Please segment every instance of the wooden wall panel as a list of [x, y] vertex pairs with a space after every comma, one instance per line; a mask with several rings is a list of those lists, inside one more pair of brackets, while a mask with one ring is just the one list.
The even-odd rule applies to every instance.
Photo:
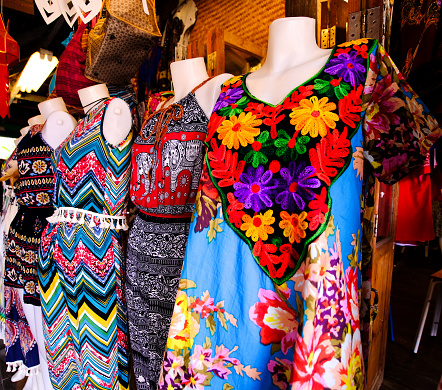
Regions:
[[3, 7], [8, 8], [23, 12], [29, 14], [34, 15], [34, 4], [33, 0], [3, 0]]

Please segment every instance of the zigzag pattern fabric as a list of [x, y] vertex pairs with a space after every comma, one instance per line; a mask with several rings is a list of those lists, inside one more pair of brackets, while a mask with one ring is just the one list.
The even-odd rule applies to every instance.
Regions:
[[[121, 231], [103, 227], [86, 214], [86, 221], [82, 224], [63, 221], [49, 224], [43, 236], [39, 256], [39, 274], [49, 371], [54, 389], [75, 390], [128, 389], [127, 308], [122, 286], [123, 258]], [[56, 179], [55, 191], [56, 207], [72, 207], [110, 216], [125, 216], [130, 174], [130, 157], [132, 141], [132, 132], [118, 147], [114, 147], [105, 140], [102, 131], [102, 120], [110, 99], [103, 103], [80, 121], [69, 139], [54, 153], [53, 160]]]

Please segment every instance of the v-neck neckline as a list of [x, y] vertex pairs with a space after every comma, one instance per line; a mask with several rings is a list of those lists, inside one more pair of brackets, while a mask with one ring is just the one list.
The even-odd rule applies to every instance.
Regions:
[[319, 71], [314, 74], [314, 75], [297, 86], [288, 92], [279, 103], [275, 104], [270, 103], [260, 99], [251, 93], [246, 84], [247, 77], [251, 72], [244, 74], [242, 81], [243, 81], [241, 86], [248, 96], [257, 101], [271, 107], [277, 107], [283, 105], [285, 100], [301, 87], [305, 85], [314, 79], [316, 79], [320, 74], [324, 72], [325, 68], [333, 57], [338, 47], [339, 46], [334, 46], [329, 56], [324, 64]]
[[168, 105], [169, 106], [163, 107], [163, 106], [157, 110], [152, 114], [151, 113], [152, 116], [159, 113], [162, 109], [164, 109], [174, 104], [177, 104], [183, 106], [182, 103], [184, 100], [189, 98], [191, 95], [194, 101], [197, 105], [199, 109], [204, 116], [206, 122], [207, 121], [208, 122], [210, 118], [207, 115], [204, 111], [196, 98], [195, 94], [196, 93], [191, 91], [186, 95], [184, 96], [176, 102], [173, 102]]

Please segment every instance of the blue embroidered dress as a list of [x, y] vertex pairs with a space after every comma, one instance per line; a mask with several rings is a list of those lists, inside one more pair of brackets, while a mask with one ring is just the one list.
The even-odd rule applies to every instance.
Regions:
[[374, 176], [387, 183], [393, 183], [422, 163], [430, 146], [442, 134], [437, 123], [405, 81], [377, 41], [364, 39], [341, 45], [333, 50], [326, 64], [314, 77], [295, 89], [277, 106], [256, 99], [247, 89], [247, 75], [232, 78], [225, 83], [210, 120], [207, 142], [208, 149], [189, 237], [179, 290], [176, 300], [159, 389], [163, 390], [180, 389], [363, 389], [365, 380], [361, 335], [361, 207], [367, 199], [366, 188]]

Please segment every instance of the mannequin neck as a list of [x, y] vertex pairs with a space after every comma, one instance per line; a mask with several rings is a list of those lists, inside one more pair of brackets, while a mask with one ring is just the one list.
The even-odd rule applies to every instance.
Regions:
[[93, 86], [82, 89], [78, 91], [79, 98], [84, 110], [86, 115], [98, 106], [105, 100], [110, 98], [108, 90], [105, 84], [98, 84]]
[[201, 57], [191, 59], [174, 62], [170, 66], [174, 90], [174, 95], [173, 103], [183, 98], [197, 86], [210, 77], [207, 74], [205, 63], [203, 57]]
[[44, 123], [47, 119], [53, 112], [59, 111], [68, 112], [64, 102], [62, 98], [58, 97], [60, 98], [49, 99], [38, 104], [38, 108], [41, 114], [41, 115], [28, 119], [34, 124], [39, 123]]
[[316, 42], [316, 23], [314, 19], [305, 17], [290, 17], [278, 19], [271, 23], [269, 30], [268, 49], [265, 62], [262, 67], [266, 73], [279, 73], [291, 68], [301, 65], [326, 55], [330, 51], [319, 48]]

